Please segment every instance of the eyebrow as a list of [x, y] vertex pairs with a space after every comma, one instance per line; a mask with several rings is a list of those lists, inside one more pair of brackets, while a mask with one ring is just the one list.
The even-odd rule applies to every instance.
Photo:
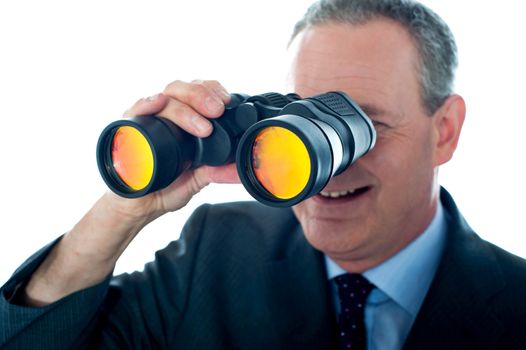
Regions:
[[367, 104], [359, 104], [360, 108], [370, 117], [375, 116], [386, 114], [386, 111], [380, 108], [373, 105]]

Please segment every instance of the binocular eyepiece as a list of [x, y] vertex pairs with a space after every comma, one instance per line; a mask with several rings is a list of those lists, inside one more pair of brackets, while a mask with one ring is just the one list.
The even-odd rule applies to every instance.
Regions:
[[370, 119], [346, 94], [339, 92], [330, 92], [324, 94], [303, 99], [294, 94], [283, 95], [274, 92], [251, 96], [234, 93], [221, 118], [209, 120], [213, 123], [213, 133], [205, 138], [198, 138], [186, 132], [167, 119], [156, 116], [144, 116], [118, 120], [107, 126], [100, 135], [97, 147], [97, 161], [100, 173], [111, 190], [126, 198], [138, 198], [166, 187], [185, 171], [203, 165], [217, 166], [235, 162], [242, 184], [253, 197], [264, 204], [281, 207], [293, 205], [320, 192], [334, 175], [338, 175], [375, 145], [376, 133]]

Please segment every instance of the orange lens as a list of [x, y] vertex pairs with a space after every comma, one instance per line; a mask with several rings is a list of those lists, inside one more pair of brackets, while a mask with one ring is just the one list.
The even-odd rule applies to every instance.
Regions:
[[302, 140], [295, 134], [286, 128], [273, 126], [264, 129], [256, 136], [252, 151], [252, 164], [255, 175], [257, 179], [264, 188], [277, 198], [284, 199], [290, 199], [300, 194], [307, 184], [310, 176], [311, 168], [311, 163], [308, 151]]
[[142, 133], [134, 127], [128, 126], [123, 126], [118, 128], [114, 135], [111, 147], [111, 154], [114, 169], [122, 181], [132, 189], [138, 191], [146, 187], [152, 179], [154, 166], [153, 153], [148, 141]]

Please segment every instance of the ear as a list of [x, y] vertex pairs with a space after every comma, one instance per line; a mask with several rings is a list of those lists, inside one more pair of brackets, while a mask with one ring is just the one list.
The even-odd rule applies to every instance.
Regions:
[[435, 156], [435, 166], [441, 165], [447, 162], [452, 158], [453, 154], [456, 149], [465, 117], [466, 107], [464, 99], [458, 95], [452, 95], [447, 98], [439, 109], [433, 114], [436, 139]]

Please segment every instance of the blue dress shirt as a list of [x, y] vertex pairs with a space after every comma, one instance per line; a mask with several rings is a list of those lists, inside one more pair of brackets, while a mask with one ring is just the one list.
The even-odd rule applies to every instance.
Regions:
[[[363, 276], [376, 286], [370, 294], [366, 302], [365, 313], [365, 324], [367, 332], [367, 350], [378, 350], [401, 349], [426, 295], [439, 264], [445, 244], [446, 226], [444, 211], [440, 202], [436, 213], [431, 223], [426, 230], [407, 246], [395, 255], [381, 264], [363, 273]], [[325, 255], [327, 274], [331, 282], [337, 315], [339, 311], [337, 288], [333, 278], [346, 272], [327, 256]]]

